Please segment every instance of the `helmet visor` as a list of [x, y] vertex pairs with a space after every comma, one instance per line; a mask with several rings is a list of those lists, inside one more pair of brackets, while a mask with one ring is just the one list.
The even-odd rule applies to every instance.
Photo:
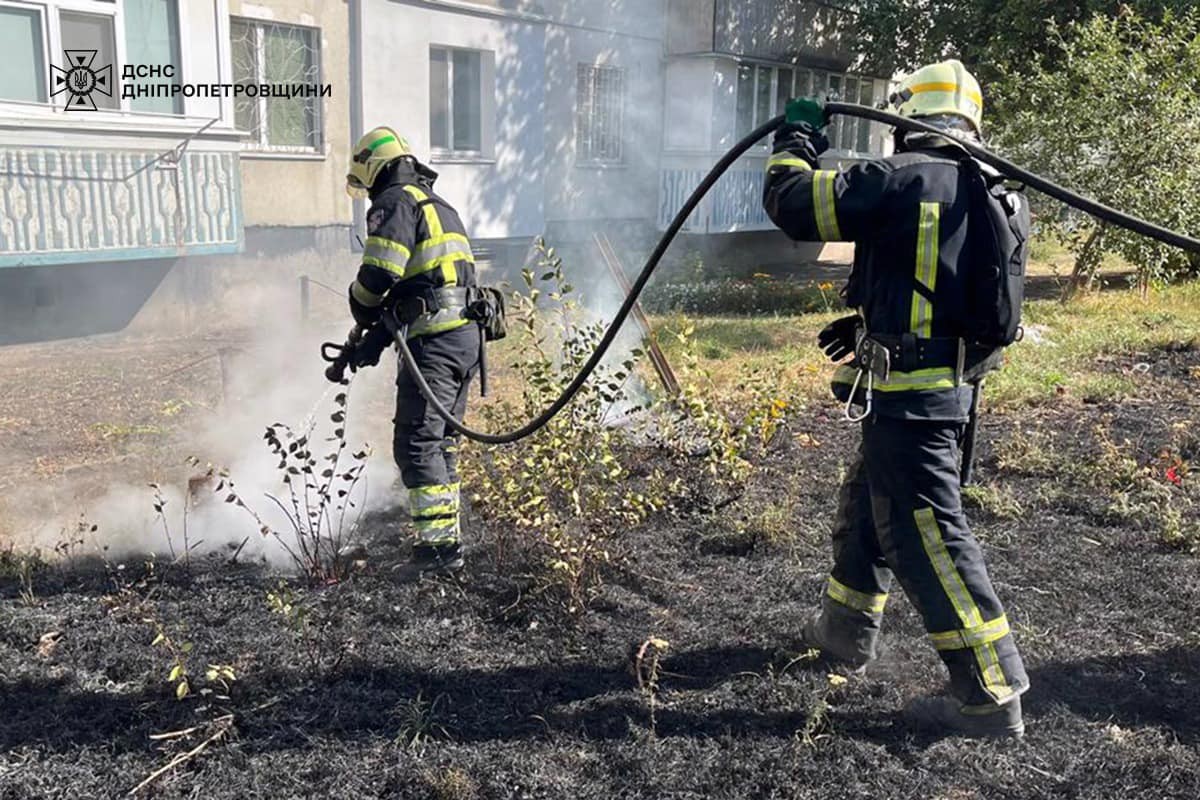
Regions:
[[353, 175], [347, 175], [346, 184], [346, 192], [353, 200], [366, 200], [369, 196], [369, 191], [367, 187], [363, 185], [360, 179]]

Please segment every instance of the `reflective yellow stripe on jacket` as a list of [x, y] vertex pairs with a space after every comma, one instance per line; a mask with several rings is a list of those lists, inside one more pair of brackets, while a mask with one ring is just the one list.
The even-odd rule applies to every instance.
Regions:
[[[958, 386], [954, 367], [937, 367], [917, 370], [911, 372], [891, 371], [887, 382], [874, 378], [873, 389], [879, 392], [894, 392], [950, 389]], [[833, 382], [853, 386], [858, 375], [858, 370], [844, 364], [835, 371]]]
[[933, 313], [934, 309], [932, 301], [919, 290], [922, 286], [932, 295], [936, 287], [937, 271], [939, 255], [940, 215], [941, 205], [936, 202], [922, 202], [920, 208], [916, 253], [915, 284], [913, 292], [910, 319], [910, 331], [920, 338], [932, 338]]
[[405, 271], [405, 278], [417, 276], [436, 269], [442, 269], [444, 285], [453, 286], [458, 284], [456, 264], [460, 262], [475, 263], [467, 237], [461, 233], [445, 233], [437, 211], [427, 194], [417, 186], [407, 185], [403, 189], [420, 204], [429, 234], [428, 238], [418, 243]]
[[397, 275], [403, 278], [410, 256], [410, 251], [405, 245], [379, 236], [368, 236], [365, 245], [362, 259], [363, 263], [379, 267]]
[[806, 172], [812, 172], [813, 168], [807, 161], [787, 151], [783, 151], [772, 155], [767, 161], [766, 168], [768, 171], [775, 167], [784, 167], [790, 169], [795, 169]]
[[819, 236], [824, 241], [842, 241], [842, 236], [836, 215], [836, 202], [835, 183], [838, 172], [830, 170], [816, 170], [813, 174], [813, 207]]

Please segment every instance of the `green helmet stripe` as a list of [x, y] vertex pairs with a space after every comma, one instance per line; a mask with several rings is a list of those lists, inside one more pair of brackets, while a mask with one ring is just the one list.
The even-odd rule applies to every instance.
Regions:
[[392, 142], [397, 141], [395, 136], [391, 134], [386, 134], [367, 145], [367, 148], [373, 151], [375, 149], [379, 146], [388, 142]]

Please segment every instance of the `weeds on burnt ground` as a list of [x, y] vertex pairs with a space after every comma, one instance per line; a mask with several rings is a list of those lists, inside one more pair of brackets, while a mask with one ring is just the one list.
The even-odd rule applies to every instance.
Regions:
[[[638, 368], [642, 352], [636, 348], [622, 363], [601, 366], [567, 409], [538, 433], [510, 447], [486, 449], [466, 447], [461, 470], [474, 507], [497, 533], [498, 570], [506, 571], [512, 559], [519, 556], [532, 571], [539, 594], [555, 596], [570, 614], [583, 612], [602, 585], [604, 569], [619, 556], [620, 534], [658, 513], [696, 505], [731, 501], [752, 470], [748, 458], [758, 442], [770, 439], [785, 420], [789, 406], [765, 376], [752, 376], [745, 381], [751, 402], [738, 413], [715, 401], [694, 356], [681, 371], [683, 390], [678, 398], [647, 399]], [[604, 334], [605, 326], [588, 318], [553, 249], [539, 243], [539, 263], [523, 272], [524, 290], [513, 292], [510, 306], [516, 341], [514, 370], [522, 385], [521, 399], [483, 407], [481, 414], [490, 428], [509, 428], [513, 419], [532, 418], [552, 402], [587, 360]], [[687, 481], [682, 478], [699, 463], [708, 472], [704, 480]], [[685, 342], [692, 332], [685, 327], [672, 335]]]
[[11, 542], [6, 549], [0, 552], [0, 579], [18, 586], [18, 597], [23, 605], [31, 607], [37, 605], [38, 601], [34, 577], [48, 567], [38, 548], [28, 552], [17, 552]]
[[669, 649], [669, 641], [658, 637], [649, 637], [635, 650], [632, 667], [637, 681], [639, 692], [648, 705], [649, 727], [651, 735], [656, 735], [657, 716], [656, 712], [660, 688], [659, 684], [661, 676], [661, 661]]
[[472, 800], [479, 796], [480, 789], [478, 783], [463, 770], [455, 767], [446, 767], [441, 769], [427, 768], [422, 770], [419, 776], [431, 800]]
[[[173, 564], [183, 562], [186, 568], [190, 568], [191, 552], [204, 542], [192, 543], [190, 539], [188, 521], [190, 503], [189, 498], [185, 498], [182, 503], [181, 520], [183, 553], [177, 555], [168, 519], [165, 511], [168, 501], [161, 491], [161, 486], [152, 482], [149, 486], [153, 493], [153, 507], [159, 519]], [[189, 466], [198, 466], [199, 461], [193, 457], [188, 459]]]
[[1025, 507], [1020, 501], [1011, 487], [1004, 485], [999, 486], [986, 484], [970, 484], [962, 487], [962, 499], [967, 506], [981, 510], [998, 519], [1019, 519], [1025, 514]]
[[821, 739], [834, 735], [834, 729], [830, 714], [832, 707], [831, 701], [849, 681], [845, 676], [828, 673], [826, 683], [816, 693], [812, 699], [812, 704], [806, 712], [804, 726], [795, 735], [797, 743], [806, 747], [813, 747]]
[[341, 615], [333, 597], [327, 592], [302, 592], [294, 590], [286, 581], [280, 581], [275, 589], [267, 592], [266, 599], [271, 612], [279, 617], [288, 631], [310, 677], [315, 678], [327, 678], [335, 673], [355, 647], [354, 639], [344, 635]]
[[[1132, 527], [1149, 532], [1164, 545], [1189, 552], [1200, 552], [1200, 493], [1191, 471], [1191, 461], [1200, 450], [1200, 437], [1192, 421], [1176, 422], [1152, 456], [1140, 455], [1138, 446], [1129, 439], [1114, 434], [1112, 414], [1105, 415], [1086, 432], [1082, 457], [1060, 448], [1054, 435], [1043, 427], [1016, 432], [997, 443], [997, 459], [999, 468], [1047, 480], [1040, 485], [1038, 495], [1043, 502], [1060, 503], [1073, 507], [1088, 503], [1089, 496], [1099, 495], [1102, 499], [1100, 507], [1087, 509], [1107, 523]], [[985, 496], [986, 490], [974, 489], [973, 496], [976, 501]]]
[[394, 742], [399, 747], [418, 752], [422, 751], [432, 742], [450, 739], [449, 732], [442, 722], [442, 705], [446, 695], [438, 695], [430, 702], [419, 692], [416, 697], [398, 704], [392, 712], [398, 723]]
[[[359, 526], [362, 509], [355, 499], [364, 480], [368, 451], [364, 449], [347, 455], [345, 425], [348, 394], [343, 390], [334, 397], [335, 409], [328, 418], [334, 427], [330, 436], [324, 438], [326, 452], [318, 455], [313, 441], [315, 422], [298, 431], [283, 423], [274, 423], [267, 428], [263, 437], [272, 454], [279, 459], [277, 469], [285, 491], [282, 498], [268, 492], [263, 495], [282, 516], [283, 524], [273, 525], [240, 494], [227, 470], [218, 471], [215, 493], [225, 494], [224, 501], [245, 510], [256, 522], [262, 535], [274, 538], [291, 559], [297, 571], [315, 583], [334, 583], [346, 577], [351, 564], [344, 554], [344, 545], [352, 539]], [[210, 468], [208, 477], [213, 477], [214, 470]]]

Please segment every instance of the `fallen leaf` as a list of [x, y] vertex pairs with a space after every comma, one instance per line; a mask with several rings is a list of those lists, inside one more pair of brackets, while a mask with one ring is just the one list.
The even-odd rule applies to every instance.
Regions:
[[42, 635], [39, 640], [36, 650], [37, 654], [43, 658], [51, 658], [62, 635], [60, 631], [51, 631]]

